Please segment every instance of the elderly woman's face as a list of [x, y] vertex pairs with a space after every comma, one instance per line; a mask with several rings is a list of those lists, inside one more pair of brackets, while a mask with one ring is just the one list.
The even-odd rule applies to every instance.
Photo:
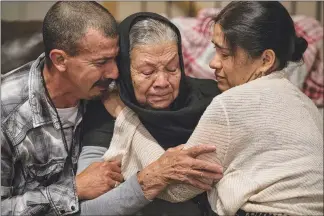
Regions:
[[156, 109], [163, 109], [168, 107], [176, 98], [178, 96], [181, 74], [177, 44], [169, 42], [171, 43], [166, 43], [150, 45], [142, 45], [134, 47], [131, 53], [131, 74], [135, 95], [138, 102], [145, 107]]
[[217, 82], [218, 82], [218, 86], [221, 91], [225, 91], [231, 88], [245, 83], [256, 78], [260, 63], [258, 59], [252, 59], [242, 48], [238, 47], [237, 48], [234, 54], [231, 54], [226, 43], [220, 24], [215, 24], [213, 36], [212, 41], [214, 44], [216, 49], [216, 53], [212, 60], [211, 60], [209, 64], [210, 68], [214, 69]]

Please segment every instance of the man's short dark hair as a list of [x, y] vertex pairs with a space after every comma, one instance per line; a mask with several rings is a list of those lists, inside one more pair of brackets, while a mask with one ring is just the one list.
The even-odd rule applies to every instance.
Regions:
[[117, 30], [117, 24], [115, 19], [108, 10], [98, 3], [86, 1], [82, 2], [78, 1], [74, 1], [70, 2], [66, 1], [61, 1], [56, 3], [50, 8], [45, 17], [43, 23], [43, 39], [47, 63], [52, 64], [49, 55], [50, 51], [54, 49], [59, 49], [65, 51], [68, 55], [75, 56], [78, 54], [79, 41], [86, 33], [89, 28], [95, 29], [101, 32], [108, 37], [114, 38], [118, 35]]

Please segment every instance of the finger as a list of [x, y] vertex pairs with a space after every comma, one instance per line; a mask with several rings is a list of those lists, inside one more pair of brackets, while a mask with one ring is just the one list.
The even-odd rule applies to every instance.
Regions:
[[209, 179], [213, 181], [211, 182], [219, 180], [224, 176], [222, 174], [218, 173], [207, 172], [205, 171], [199, 170], [201, 171], [197, 170], [193, 170], [191, 169], [187, 171], [186, 170], [186, 174], [192, 177], [196, 178], [205, 179]]
[[109, 190], [115, 188], [122, 183], [122, 182], [114, 180], [110, 178], [109, 177], [106, 181], [106, 185], [108, 189]]
[[213, 145], [208, 145], [203, 144], [195, 146], [194, 146], [183, 151], [186, 151], [187, 155], [188, 155], [195, 158], [196, 157], [202, 154], [214, 152], [216, 151], [216, 147]]
[[121, 173], [121, 167], [119, 165], [118, 166], [116, 162], [106, 162], [105, 165], [105, 169], [107, 169], [111, 171]]
[[113, 161], [109, 161], [109, 163], [111, 163], [115, 164], [120, 167], [121, 167], [121, 160], [115, 160]]
[[124, 181], [122, 180], [124, 180], [122, 175], [120, 173], [114, 172], [109, 172], [108, 175], [111, 179], [120, 183]]
[[199, 179], [192, 178], [188, 178], [187, 183], [188, 184], [189, 184], [195, 187], [205, 191], [208, 191], [212, 189], [211, 185], [205, 183], [198, 180]]
[[[106, 185], [108, 189], [113, 189], [115, 187], [116, 183], [116, 181], [111, 179], [112, 178], [106, 178]], [[118, 182], [117, 183], [118, 185]]]
[[101, 98], [101, 101], [104, 105], [109, 96], [109, 93], [105, 92], [105, 94], [104, 92]]
[[184, 149], [185, 145], [186, 144], [182, 144], [175, 147], [171, 148], [169, 148], [168, 151], [172, 152], [176, 151], [180, 151], [180, 150]]
[[192, 169], [196, 170], [200, 170], [207, 171], [212, 173], [221, 174], [223, 173], [223, 167], [220, 165], [213, 162], [204, 161], [199, 159], [193, 159], [193, 161], [191, 167]]

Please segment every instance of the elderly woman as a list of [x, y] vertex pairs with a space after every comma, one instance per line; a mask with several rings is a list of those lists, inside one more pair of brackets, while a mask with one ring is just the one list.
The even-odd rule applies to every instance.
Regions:
[[[298, 215], [323, 215], [323, 119], [312, 101], [290, 82], [285, 78], [287, 62], [299, 62], [308, 44], [303, 38], [297, 38], [292, 20], [285, 8], [278, 2], [233, 2], [226, 6], [214, 19], [214, 31], [212, 40], [217, 51], [215, 56], [210, 63], [210, 67], [214, 69], [218, 84], [223, 93], [215, 97], [204, 113], [193, 133], [185, 145], [185, 149], [203, 143], [216, 146], [216, 152], [198, 156], [199, 159], [219, 162], [224, 168], [224, 176], [208, 193], [208, 199], [213, 211], [220, 215], [258, 215], [264, 213]], [[122, 172], [125, 178], [137, 170], [147, 166], [165, 152], [142, 125], [137, 116], [131, 109], [125, 106], [116, 120], [115, 129], [122, 132], [113, 137], [110, 148], [105, 154], [106, 159], [122, 157]], [[181, 185], [170, 185], [159, 197], [172, 202], [184, 201], [202, 192], [189, 186]], [[114, 104], [111, 97], [105, 102], [106, 106]], [[131, 141], [125, 137], [132, 137]], [[147, 154], [140, 153], [145, 150]]]
[[[201, 161], [194, 158], [200, 154], [215, 151], [215, 147], [205, 146], [196, 147], [180, 152], [179, 147], [173, 148], [186, 142], [192, 133], [204, 111], [214, 97], [220, 93], [216, 82], [211, 80], [195, 79], [185, 76], [181, 47], [181, 38], [178, 29], [164, 17], [153, 13], [137, 13], [128, 17], [119, 25], [120, 45], [120, 52], [117, 60], [120, 73], [118, 82], [122, 99], [125, 104], [136, 113], [142, 123], [163, 150], [169, 149], [172, 153], [168, 152], [142, 170], [137, 170], [128, 177], [125, 182], [113, 190], [94, 200], [86, 201], [81, 204], [81, 214], [97, 214], [112, 215], [129, 214], [148, 204], [148, 206], [141, 210], [141, 215], [210, 215], [211, 211], [205, 194], [201, 195], [182, 203], [172, 203], [154, 198], [170, 184], [185, 183], [196, 187], [204, 191], [211, 189], [212, 182], [221, 178], [221, 167], [213, 162]], [[103, 156], [110, 144], [113, 135], [117, 137], [123, 132], [118, 130], [114, 124], [114, 112], [119, 108], [112, 105], [104, 105], [99, 101], [89, 103], [84, 121], [85, 127], [82, 151], [78, 163], [78, 170], [79, 174], [85, 167], [96, 161], [102, 161]], [[121, 181], [116, 165], [111, 175], [113, 180], [109, 184], [113, 187]], [[209, 178], [211, 182], [202, 182], [196, 179], [203, 175]], [[151, 152], [143, 149], [142, 154], [151, 154]], [[107, 113], [106, 108], [111, 114]]]

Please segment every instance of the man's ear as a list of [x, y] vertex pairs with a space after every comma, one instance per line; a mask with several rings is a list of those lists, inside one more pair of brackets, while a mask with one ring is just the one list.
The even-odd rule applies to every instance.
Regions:
[[261, 65], [259, 69], [260, 72], [264, 75], [266, 75], [272, 72], [276, 65], [276, 56], [273, 50], [272, 49], [268, 49], [264, 51], [261, 56]]
[[51, 60], [53, 65], [59, 72], [63, 72], [66, 71], [67, 67], [66, 63], [67, 61], [67, 54], [62, 50], [56, 49], [52, 49], [49, 55], [49, 56]]

